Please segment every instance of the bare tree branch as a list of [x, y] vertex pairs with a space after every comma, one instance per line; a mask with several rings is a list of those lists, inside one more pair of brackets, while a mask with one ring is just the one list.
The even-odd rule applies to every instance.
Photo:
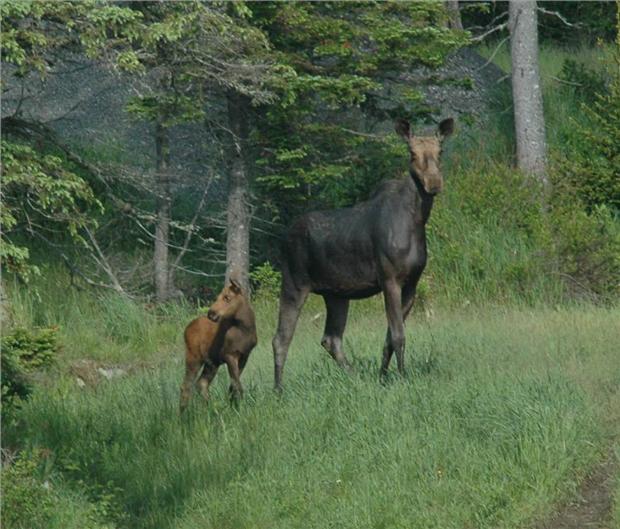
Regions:
[[544, 8], [539, 6], [538, 9], [541, 13], [548, 15], [554, 16], [561, 20], [566, 26], [577, 28], [575, 27], [580, 27], [583, 25], [580, 23], [571, 23], [563, 16], [558, 12], [556, 11], [550, 11]]
[[188, 229], [184, 243], [181, 249], [176, 258], [172, 264], [172, 267], [177, 267], [183, 257], [187, 251], [190, 241], [194, 232], [195, 224], [197, 220], [198, 216], [204, 205], [212, 182], [214, 178], [211, 176], [205, 187], [203, 194], [188, 228]]
[[486, 32], [478, 36], [472, 38], [471, 41], [475, 43], [481, 42], [482, 41], [490, 35], [498, 31], [504, 30], [508, 27], [508, 23], [503, 23], [499, 25], [492, 28]]
[[497, 45], [495, 49], [489, 58], [483, 65], [478, 68], [477, 67], [477, 71], [481, 70], [487, 67], [492, 61], [495, 56], [496, 55], [503, 44], [508, 41], [509, 37], [506, 37], [500, 41]]
[[112, 287], [118, 292], [125, 295], [125, 292], [113, 271], [106, 257], [102, 251], [96, 239], [90, 230], [85, 226], [85, 230], [98, 257], [93, 255], [94, 260], [96, 261], [109, 277], [112, 283]]

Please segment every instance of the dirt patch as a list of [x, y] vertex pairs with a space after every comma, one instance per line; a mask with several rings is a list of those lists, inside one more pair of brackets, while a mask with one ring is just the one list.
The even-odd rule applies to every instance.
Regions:
[[603, 462], [596, 466], [594, 470], [584, 479], [579, 488], [577, 496], [569, 502], [561, 506], [555, 514], [543, 523], [534, 527], [538, 529], [613, 529], [612, 512], [614, 486], [619, 464], [612, 452]]

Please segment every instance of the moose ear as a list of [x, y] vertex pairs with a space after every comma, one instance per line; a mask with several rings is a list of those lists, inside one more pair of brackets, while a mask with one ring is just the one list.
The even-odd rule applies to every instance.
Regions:
[[407, 141], [411, 136], [410, 123], [406, 120], [402, 119], [398, 119], [395, 124], [395, 130], [397, 134], [401, 136]]
[[230, 289], [236, 294], [240, 294], [241, 292], [241, 288], [237, 281], [236, 280], [231, 278], [230, 281]]
[[452, 134], [454, 130], [454, 118], [447, 118], [439, 123], [438, 130], [439, 134], [442, 139]]

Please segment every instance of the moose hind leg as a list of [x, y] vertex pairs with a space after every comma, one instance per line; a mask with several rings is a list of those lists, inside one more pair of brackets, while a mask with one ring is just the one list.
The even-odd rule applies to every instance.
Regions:
[[180, 390], [180, 413], [183, 413], [187, 409], [195, 379], [201, 366], [201, 362], [186, 362], [186, 366], [185, 375]]
[[288, 287], [283, 283], [282, 291], [280, 301], [278, 327], [272, 343], [274, 358], [274, 363], [275, 385], [276, 390], [280, 390], [282, 381], [282, 373], [290, 345], [301, 309], [309, 292], [307, 289], [301, 290], [292, 287]]
[[330, 296], [324, 296], [327, 313], [324, 333], [321, 344], [338, 364], [339, 366], [347, 371], [351, 371], [351, 365], [342, 349], [343, 335], [347, 320], [349, 304], [349, 300]]
[[208, 402], [209, 398], [209, 387], [215, 376], [217, 374], [218, 366], [214, 365], [212, 362], [208, 361], [204, 366], [202, 373], [199, 378], [197, 382], [198, 389], [204, 400]]
[[394, 351], [392, 344], [390, 332], [388, 327], [383, 350], [382, 359], [380, 372], [381, 378], [387, 375], [388, 368]]

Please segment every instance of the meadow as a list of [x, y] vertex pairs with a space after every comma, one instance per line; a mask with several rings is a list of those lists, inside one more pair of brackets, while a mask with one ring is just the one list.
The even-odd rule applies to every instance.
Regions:
[[[153, 328], [131, 360], [140, 364], [148, 356], [151, 364], [128, 376], [81, 389], [66, 368], [58, 367], [56, 381], [42, 384], [21, 411], [18, 423], [4, 428], [3, 444], [42, 451], [40, 473], [51, 486], [73, 489], [95, 503], [104, 499], [108, 518], [122, 527], [158, 528], [213, 527], [518, 527], [551, 511], [555, 502], [571, 494], [584, 473], [605, 454], [616, 435], [620, 405], [619, 309], [581, 305], [557, 307], [505, 306], [415, 312], [407, 325], [408, 377], [379, 382], [378, 365], [385, 324], [378, 299], [354, 304], [344, 342], [356, 370], [352, 376], [343, 375], [319, 345], [324, 315], [319, 298], [313, 298], [303, 312], [285, 371], [285, 393], [280, 397], [273, 393], [270, 339], [275, 326], [276, 307], [271, 300], [256, 300], [260, 341], [243, 376], [247, 396], [238, 411], [227, 404], [227, 373], [219, 373], [208, 407], [197, 394], [185, 419], [177, 417], [178, 389], [183, 370], [179, 326], [151, 350], [148, 345]], [[95, 327], [108, 344], [122, 341], [107, 319], [119, 309], [102, 298]], [[189, 309], [177, 315], [179, 323], [190, 317]]]
[[[278, 309], [273, 292], [258, 292], [254, 299], [260, 340], [241, 379], [247, 393], [238, 410], [228, 404], [226, 370], [218, 374], [208, 406], [195, 394], [186, 418], [178, 417], [178, 392], [182, 374], [182, 328], [200, 310], [179, 302], [154, 307], [121, 296], [69, 288], [69, 278], [59, 265], [47, 264], [29, 287], [6, 278], [13, 322], [24, 327], [59, 326], [62, 348], [53, 367], [38, 376], [32, 397], [3, 425], [2, 446], [14, 462], [3, 470], [3, 522], [7, 528], [56, 529], [71, 527], [157, 529], [224, 528], [506, 528], [532, 527], [575, 493], [579, 483], [596, 463], [620, 451], [620, 309], [616, 300], [581, 289], [576, 294], [555, 274], [539, 273], [545, 254], [538, 251], [547, 234], [536, 230], [539, 206], [528, 202], [522, 183], [502, 167], [511, 154], [511, 121], [499, 110], [487, 129], [455, 138], [446, 165], [447, 191], [438, 201], [429, 229], [431, 259], [420, 287], [420, 300], [407, 323], [407, 376], [379, 381], [378, 370], [386, 323], [380, 297], [353, 304], [343, 346], [355, 366], [353, 375], [344, 375], [319, 345], [325, 316], [321, 298], [311, 297], [302, 314], [285, 369], [283, 395], [273, 393], [271, 343]], [[576, 100], [557, 90], [558, 65], [569, 53], [552, 47], [541, 49], [551, 149], [560, 149], [569, 116], [578, 115]], [[128, 371], [124, 376], [79, 384], [74, 367], [84, 361]], [[620, 528], [620, 479], [612, 516]], [[589, 50], [570, 54], [588, 61]], [[505, 49], [493, 59], [503, 65]]]

